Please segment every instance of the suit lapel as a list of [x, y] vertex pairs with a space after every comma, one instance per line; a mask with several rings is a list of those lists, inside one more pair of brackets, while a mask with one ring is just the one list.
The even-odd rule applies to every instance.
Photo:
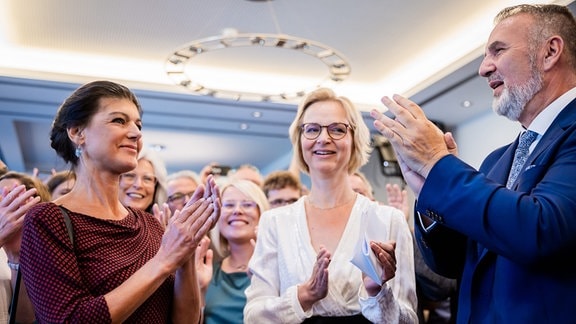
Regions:
[[574, 100], [558, 115], [554, 121], [550, 126], [530, 156], [529, 156], [525, 166], [531, 165], [535, 160], [561, 137], [567, 129], [573, 126], [576, 121], [576, 100]]
[[[524, 167], [529, 166], [542, 154], [561, 137], [568, 128], [572, 127], [576, 127], [576, 100], [573, 100], [554, 120], [528, 158]], [[515, 150], [518, 144], [519, 135], [515, 141], [508, 146], [502, 155], [487, 173], [487, 177], [492, 180], [505, 185], [507, 180], [510, 169], [514, 156]], [[477, 265], [486, 255], [489, 251], [477, 242], [478, 250], [478, 256]]]

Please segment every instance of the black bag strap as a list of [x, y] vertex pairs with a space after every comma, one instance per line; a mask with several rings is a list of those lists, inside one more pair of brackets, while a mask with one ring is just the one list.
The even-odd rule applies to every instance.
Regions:
[[17, 309], [19, 292], [20, 288], [21, 276], [20, 268], [18, 267], [17, 271], [17, 275], [14, 289], [12, 293], [12, 299], [9, 308], [9, 324], [13, 324], [16, 323], [16, 311]]
[[60, 206], [59, 207], [61, 211], [62, 211], [64, 220], [72, 246], [74, 246], [74, 241], [73, 228], [70, 217], [69, 216], [67, 211], [64, 207]]
[[[9, 309], [10, 318], [9, 320], [9, 324], [12, 324], [16, 323], [16, 313], [18, 301], [19, 292], [20, 288], [21, 276], [20, 268], [18, 268], [14, 291], [13, 291], [11, 303]], [[59, 207], [62, 212], [64, 220], [72, 246], [74, 246], [73, 227], [69, 216], [67, 211], [64, 207], [60, 206]]]

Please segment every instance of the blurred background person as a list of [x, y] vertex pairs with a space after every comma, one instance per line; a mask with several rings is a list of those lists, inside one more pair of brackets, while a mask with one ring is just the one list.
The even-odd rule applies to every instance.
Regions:
[[371, 200], [375, 201], [373, 194], [373, 189], [370, 183], [364, 174], [360, 171], [356, 171], [350, 174], [348, 178], [351, 186], [354, 191], [365, 196]]
[[70, 192], [76, 181], [76, 177], [74, 171], [70, 170], [66, 170], [64, 171], [56, 172], [51, 175], [46, 182], [46, 185], [50, 193], [53, 201], [54, 200]]
[[200, 182], [204, 183], [206, 178], [211, 175], [216, 181], [220, 185], [225, 184], [228, 180], [228, 175], [231, 170], [230, 166], [225, 165], [215, 162], [211, 162], [203, 167], [199, 174]]
[[[21, 282], [19, 265], [23, 223], [26, 212], [37, 203], [50, 201], [51, 197], [45, 185], [38, 179], [26, 174], [12, 171], [8, 171], [0, 177], [0, 297], [0, 323], [9, 323], [9, 316], [16, 323], [33, 323], [35, 318], [33, 308], [26, 291], [25, 285]], [[10, 305], [17, 305], [15, 313], [9, 314]]]
[[154, 204], [161, 206], [167, 201], [166, 184], [167, 170], [162, 160], [153, 151], [142, 149], [138, 158], [138, 163], [135, 169], [125, 173], [120, 176], [120, 190], [119, 195], [120, 199], [124, 205], [143, 210], [147, 212], [153, 213], [152, 209]]
[[269, 202], [270, 208], [274, 208], [279, 207], [296, 202], [301, 196], [301, 188], [302, 186], [299, 180], [291, 171], [282, 170], [272, 172], [265, 177], [263, 185], [263, 190]]
[[198, 175], [194, 171], [188, 170], [183, 170], [170, 174], [167, 178], [167, 183], [166, 187], [168, 199], [167, 200], [168, 206], [173, 214], [176, 210], [181, 210], [197, 188], [200, 182]]
[[269, 208], [267, 200], [261, 188], [251, 181], [245, 180], [233, 180], [221, 188], [222, 209], [221, 216], [216, 227], [218, 234], [216, 238], [219, 244], [214, 244], [224, 258], [220, 261], [212, 263], [212, 251], [208, 252], [208, 239], [204, 240], [198, 249], [196, 258], [197, 262], [199, 282], [201, 289], [204, 293], [204, 323], [215, 324], [243, 323], [243, 310], [246, 303], [246, 298], [244, 291], [250, 282], [248, 272], [248, 263], [254, 251], [253, 242], [256, 238], [256, 230], [262, 213]]
[[251, 164], [243, 164], [238, 167], [234, 169], [231, 169], [228, 173], [228, 177], [230, 181], [237, 179], [241, 179], [248, 180], [253, 182], [260, 187], [262, 187], [264, 180], [264, 178], [259, 169], [255, 166]]
[[6, 173], [7, 171], [8, 173], [8, 168], [6, 164], [0, 159], [0, 176]]

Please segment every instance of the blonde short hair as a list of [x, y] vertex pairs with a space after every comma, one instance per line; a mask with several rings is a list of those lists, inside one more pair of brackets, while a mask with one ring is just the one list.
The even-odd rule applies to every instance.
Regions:
[[289, 129], [290, 138], [292, 143], [295, 154], [297, 154], [297, 163], [301, 171], [309, 174], [309, 167], [304, 160], [301, 144], [301, 127], [304, 114], [311, 105], [318, 102], [327, 101], [331, 101], [339, 103], [345, 111], [347, 120], [349, 122], [353, 137], [353, 145], [352, 152], [348, 166], [348, 173], [354, 173], [362, 166], [367, 163], [372, 148], [370, 144], [370, 132], [363, 119], [361, 114], [349, 99], [345, 97], [336, 95], [333, 90], [326, 88], [320, 88], [309, 93], [299, 105], [296, 116]]

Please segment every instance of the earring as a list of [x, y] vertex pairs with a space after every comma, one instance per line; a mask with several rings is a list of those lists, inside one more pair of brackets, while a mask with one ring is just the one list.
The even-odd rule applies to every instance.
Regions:
[[79, 145], [77, 148], [76, 146], [75, 152], [75, 156], [79, 158], [82, 154], [83, 150], [82, 149]]

